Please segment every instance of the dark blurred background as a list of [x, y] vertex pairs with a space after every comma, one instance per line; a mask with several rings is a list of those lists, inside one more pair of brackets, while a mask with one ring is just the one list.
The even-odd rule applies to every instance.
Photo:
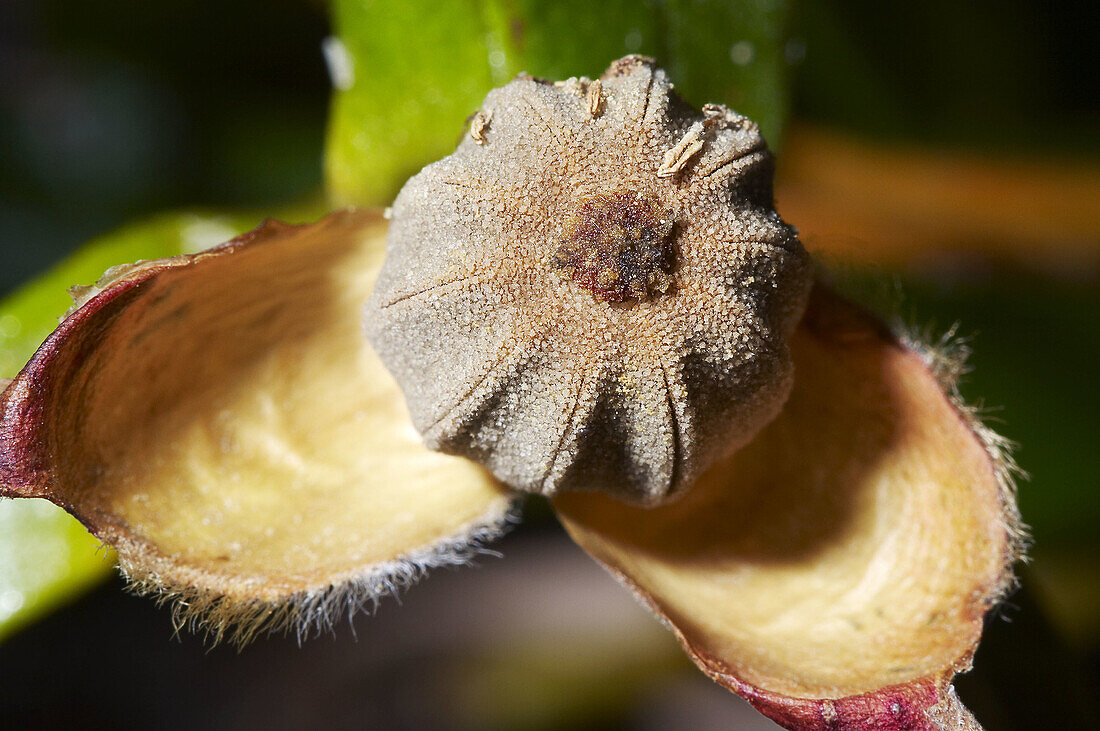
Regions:
[[[779, 209], [826, 260], [843, 258], [846, 286], [913, 321], [943, 330], [958, 321], [976, 351], [963, 393], [987, 406], [998, 429], [1022, 445], [1017, 458], [1031, 477], [1021, 485], [1020, 504], [1036, 540], [1019, 591], [992, 617], [973, 672], [958, 679], [960, 695], [990, 729], [1095, 727], [1100, 669], [1100, 510], [1096, 372], [1100, 323], [1098, 213], [1100, 209], [1100, 79], [1093, 56], [1098, 31], [1094, 3], [1009, 1], [884, 3], [867, 0], [795, 2], [785, 54], [793, 75], [793, 113], [780, 144]], [[439, 573], [403, 600], [299, 649], [292, 639], [263, 640], [239, 654], [188, 635], [173, 641], [168, 612], [123, 594], [116, 579], [0, 644], [0, 727], [230, 727], [768, 728], [767, 723], [690, 668], [670, 639], [562, 535], [543, 504], [532, 501], [525, 526], [498, 546], [508, 559], [483, 558], [481, 570]], [[133, 0], [0, 0], [0, 293], [10, 291], [96, 235], [156, 211], [187, 208], [268, 209], [320, 195], [324, 134], [331, 88], [320, 49], [329, 29], [325, 3], [297, 0], [150, 3]], [[753, 62], [742, 47], [732, 62]]]

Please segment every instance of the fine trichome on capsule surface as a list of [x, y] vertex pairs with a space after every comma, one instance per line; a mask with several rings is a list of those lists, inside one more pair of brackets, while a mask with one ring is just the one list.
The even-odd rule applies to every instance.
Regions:
[[649, 59], [633, 56], [616, 61], [599, 81], [578, 77], [554, 84], [524, 75], [489, 94], [454, 155], [427, 167], [406, 184], [394, 205], [386, 261], [367, 312], [368, 335], [405, 394], [412, 419], [430, 447], [476, 459], [512, 488], [548, 494], [566, 490], [605, 490], [636, 503], [657, 504], [691, 483], [711, 462], [748, 442], [779, 410], [789, 392], [792, 372], [787, 340], [804, 306], [811, 276], [808, 259], [794, 232], [773, 210], [771, 157], [755, 123], [717, 104], [696, 112], [675, 94], [664, 72]]

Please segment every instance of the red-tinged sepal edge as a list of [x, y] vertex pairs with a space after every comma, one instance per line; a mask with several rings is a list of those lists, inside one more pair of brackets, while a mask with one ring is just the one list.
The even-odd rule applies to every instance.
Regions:
[[474, 464], [426, 450], [408, 420], [401, 394], [362, 336], [362, 307], [384, 258], [386, 224], [377, 212], [347, 210], [306, 226], [271, 222], [207, 252], [111, 268], [94, 287], [74, 287], [75, 306], [0, 397], [0, 495], [45, 498], [63, 507], [118, 553], [120, 566], [136, 590], [173, 603], [177, 625], [203, 628], [215, 639], [243, 641], [264, 630], [316, 631], [414, 581], [432, 566], [465, 563], [506, 526], [514, 504], [512, 496]]
[[554, 504], [570, 535], [648, 606], [677, 636], [688, 655], [712, 679], [741, 696], [777, 723], [792, 729], [980, 729], [953, 692], [952, 677], [969, 669], [987, 613], [1013, 584], [1011, 565], [1022, 555], [1024, 536], [1014, 499], [1013, 464], [1004, 444], [960, 401], [954, 384], [964, 353], [945, 342], [933, 348], [893, 332], [869, 314], [818, 285], [793, 341], [795, 387], [781, 414], [750, 445], [711, 469], [679, 502], [652, 509], [626, 507], [600, 495], [575, 493], [556, 497]]
[[[64, 507], [119, 553], [120, 566], [137, 590], [174, 603], [176, 620], [242, 642], [264, 630], [314, 631], [414, 580], [432, 565], [463, 563], [507, 523], [513, 498], [478, 466], [424, 449], [409, 421], [401, 394], [361, 334], [362, 308], [384, 256], [385, 225], [375, 212], [343, 211], [306, 227], [271, 222], [208, 252], [114, 268], [95, 287], [76, 290], [77, 305], [0, 396], [0, 495], [46, 498]], [[554, 504], [572, 537], [664, 620], [702, 671], [784, 726], [796, 729], [923, 729], [978, 728], [951, 688], [954, 675], [969, 668], [985, 616], [1012, 583], [1011, 567], [1023, 544], [1004, 444], [959, 401], [952, 378], [960, 371], [957, 353], [892, 333], [875, 318], [819, 287], [792, 341], [796, 385], [781, 414], [748, 446], [713, 468], [677, 502], [647, 510], [596, 494], [563, 494]]]

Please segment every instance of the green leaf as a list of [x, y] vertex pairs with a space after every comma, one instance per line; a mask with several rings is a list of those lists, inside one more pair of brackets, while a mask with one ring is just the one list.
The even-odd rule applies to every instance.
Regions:
[[89, 588], [107, 575], [112, 565], [109, 552], [97, 552], [99, 542], [85, 530], [83, 526], [61, 509], [44, 500], [5, 500], [0, 503], [0, 638], [7, 636], [29, 622]]
[[[262, 217], [255, 214], [170, 213], [134, 224], [89, 242], [63, 262], [0, 302], [0, 378], [13, 377], [57, 324], [72, 302], [67, 290], [71, 285], [94, 283], [106, 269], [114, 265], [196, 251], [224, 241], [258, 224]], [[62, 509], [43, 500], [0, 500], [0, 638], [83, 592], [109, 574], [112, 564], [111, 553], [99, 550], [100, 543]], [[293, 221], [312, 220], [322, 213], [316, 204], [307, 204], [282, 212], [283, 219]]]
[[338, 87], [330, 119], [326, 152], [326, 180], [334, 203], [386, 204], [406, 179], [426, 164], [451, 152], [465, 130], [464, 121], [476, 110], [487, 92], [523, 72], [550, 79], [600, 75], [610, 61], [632, 52], [655, 56], [692, 103], [725, 102], [758, 121], [774, 145], [788, 107], [787, 68], [784, 55], [788, 0], [670, 0], [641, 3], [631, 0], [592, 3], [585, 0], [474, 0], [442, 4], [428, 0], [373, 2], [366, 0], [333, 0], [334, 24], [341, 42], [329, 46], [328, 53]]

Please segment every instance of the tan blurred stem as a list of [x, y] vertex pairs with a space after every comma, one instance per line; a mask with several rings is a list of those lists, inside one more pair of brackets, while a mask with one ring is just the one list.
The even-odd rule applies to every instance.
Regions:
[[792, 127], [779, 159], [776, 194], [778, 211], [798, 228], [809, 251], [834, 255], [839, 259], [888, 267], [925, 266], [930, 262], [983, 256], [1015, 262], [1030, 269], [1038, 267], [1078, 276], [1100, 270], [1100, 168], [1081, 162], [1026, 154], [1011, 158], [867, 142], [841, 133], [802, 125]]

